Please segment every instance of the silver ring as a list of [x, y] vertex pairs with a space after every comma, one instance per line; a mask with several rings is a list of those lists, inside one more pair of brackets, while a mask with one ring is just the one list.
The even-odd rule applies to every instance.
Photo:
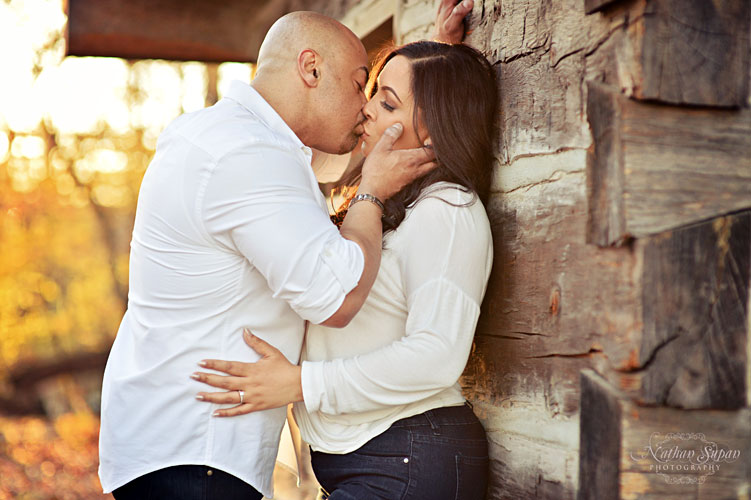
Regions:
[[239, 393], [240, 400], [239, 404], [243, 404], [244, 402], [244, 391], [242, 390], [237, 390], [238, 395]]

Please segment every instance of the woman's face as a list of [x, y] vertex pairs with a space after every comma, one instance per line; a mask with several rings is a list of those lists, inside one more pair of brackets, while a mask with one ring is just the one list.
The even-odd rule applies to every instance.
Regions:
[[364, 125], [365, 132], [362, 136], [362, 151], [364, 155], [368, 155], [387, 128], [397, 122], [403, 125], [404, 131], [394, 145], [394, 149], [404, 149], [421, 147], [428, 138], [424, 125], [418, 120], [419, 130], [415, 130], [413, 117], [415, 112], [414, 101], [411, 91], [411, 63], [405, 56], [397, 55], [388, 61], [379, 75], [377, 81], [377, 92], [363, 108], [364, 113], [367, 119]]

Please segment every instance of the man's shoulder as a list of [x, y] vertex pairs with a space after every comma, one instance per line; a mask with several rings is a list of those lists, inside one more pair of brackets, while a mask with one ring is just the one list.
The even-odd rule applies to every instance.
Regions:
[[164, 133], [171, 135], [177, 135], [191, 143], [216, 159], [239, 151], [256, 152], [272, 151], [283, 153], [293, 153], [296, 147], [290, 142], [270, 128], [254, 115], [241, 107], [228, 100], [224, 100], [211, 107], [182, 115], [173, 122]]

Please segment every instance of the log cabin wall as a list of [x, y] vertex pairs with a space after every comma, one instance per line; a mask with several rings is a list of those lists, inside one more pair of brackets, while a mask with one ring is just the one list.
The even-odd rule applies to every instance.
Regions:
[[[470, 362], [463, 378], [464, 390], [487, 428], [491, 445], [491, 499], [747, 498], [751, 473], [749, 334], [749, 284], [751, 253], [751, 123], [749, 85], [750, 14], [748, 1], [590, 0], [476, 0], [466, 42], [482, 51], [496, 67], [501, 91], [497, 161], [489, 212], [494, 233], [495, 262]], [[646, 446], [651, 432], [699, 432], [740, 451], [744, 458], [701, 483], [674, 484], [628, 456]], [[393, 29], [397, 42], [417, 41], [430, 33], [435, 1], [399, 1]]]

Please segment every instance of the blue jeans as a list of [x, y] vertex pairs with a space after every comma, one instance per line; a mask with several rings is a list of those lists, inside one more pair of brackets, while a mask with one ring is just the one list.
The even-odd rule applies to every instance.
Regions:
[[342, 455], [312, 452], [312, 465], [317, 478], [329, 500], [481, 500], [485, 498], [488, 475], [488, 446], [484, 429], [468, 405], [457, 407], [447, 407], [430, 410], [422, 414], [397, 421], [386, 431], [368, 442], [356, 451]]
[[141, 476], [113, 491], [113, 495], [116, 500], [259, 500], [264, 496], [248, 484], [238, 478], [223, 471], [211, 467], [200, 465], [181, 465], [158, 470]]

